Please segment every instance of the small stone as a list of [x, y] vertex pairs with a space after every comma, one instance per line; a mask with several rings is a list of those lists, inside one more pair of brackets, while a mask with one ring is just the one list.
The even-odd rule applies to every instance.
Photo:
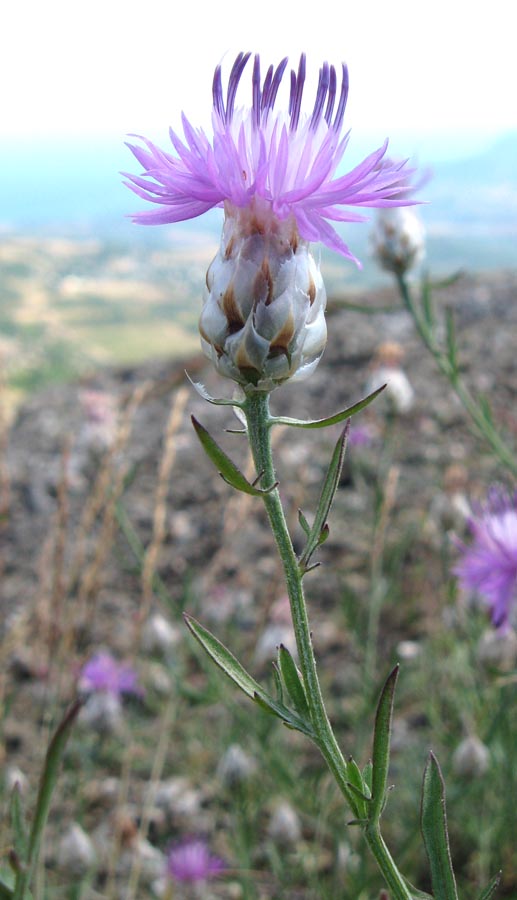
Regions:
[[480, 638], [477, 649], [477, 658], [480, 664], [488, 668], [494, 668], [503, 671], [510, 671], [515, 667], [517, 660], [517, 635], [513, 629], [509, 628], [503, 631], [491, 629], [487, 629]]
[[144, 652], [150, 655], [160, 655], [167, 656], [180, 640], [180, 633], [165, 617], [158, 613], [151, 616], [146, 623], [143, 629], [142, 636], [142, 648]]
[[286, 801], [281, 801], [275, 808], [272, 814], [268, 827], [268, 834], [271, 839], [284, 846], [294, 845], [301, 839], [301, 823], [298, 815], [291, 805]]
[[254, 776], [257, 770], [257, 762], [250, 756], [245, 751], [239, 744], [232, 744], [227, 749], [220, 761], [217, 770], [217, 775], [226, 787], [231, 788], [244, 783]]
[[459, 744], [454, 753], [452, 758], [453, 768], [456, 774], [463, 777], [472, 778], [480, 777], [488, 770], [490, 761], [490, 751], [477, 736], [472, 735], [467, 737]]
[[404, 661], [412, 661], [418, 658], [422, 651], [422, 646], [419, 642], [410, 640], [402, 640], [397, 646], [397, 654], [398, 658]]
[[78, 823], [72, 823], [62, 837], [59, 843], [57, 857], [58, 864], [61, 869], [71, 875], [75, 875], [80, 876], [85, 874], [96, 864], [96, 853], [92, 841]]
[[101, 735], [107, 735], [120, 733], [123, 726], [123, 716], [121, 704], [119, 698], [109, 693], [98, 692], [90, 695], [86, 703], [81, 710], [78, 719], [78, 723], [83, 727], [94, 731]]

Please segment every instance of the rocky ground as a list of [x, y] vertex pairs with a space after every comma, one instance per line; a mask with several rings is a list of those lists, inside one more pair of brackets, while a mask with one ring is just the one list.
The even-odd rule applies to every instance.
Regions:
[[[184, 378], [184, 367], [215, 396], [230, 396], [231, 388], [198, 356], [185, 364], [151, 363], [131, 369], [101, 370], [83, 381], [33, 395], [20, 410], [5, 443], [2, 476], [1, 564], [2, 568], [2, 647], [10, 681], [22, 683], [52, 666], [52, 653], [63, 653], [63, 635], [75, 660], [102, 644], [130, 657], [142, 618], [158, 607], [174, 618], [185, 606], [221, 633], [229, 619], [244, 632], [255, 672], [268, 668], [276, 643], [289, 640], [283, 587], [259, 499], [234, 494], [206, 458], [189, 423], [192, 412], [245, 468], [249, 465], [243, 437], [223, 432], [240, 425], [230, 410], [204, 402]], [[400, 577], [405, 594], [416, 596], [414, 622], [401, 624], [394, 609], [384, 627], [383, 653], [403, 638], [418, 636], [436, 603], [432, 589], [437, 576], [425, 567], [440, 540], [438, 525], [432, 521], [452, 477], [470, 496], [483, 496], [489, 484], [505, 475], [470, 429], [466, 415], [415, 334], [413, 324], [390, 287], [374, 295], [354, 298], [369, 314], [345, 308], [337, 298], [330, 302], [328, 349], [312, 379], [274, 392], [273, 411], [305, 419], [327, 415], [364, 397], [380, 344], [395, 341], [404, 350], [402, 365], [415, 393], [412, 407], [389, 424], [389, 399], [384, 395], [352, 422], [352, 430], [368, 426], [368, 444], [351, 446], [330, 522], [330, 537], [318, 554], [323, 566], [308, 580], [316, 645], [328, 667], [347, 639], [333, 627], [333, 607], [345, 583], [357, 597], [368, 591], [368, 557], [372, 538], [371, 489], [380, 466], [386, 464], [389, 497], [387, 541], [404, 546]], [[517, 273], [503, 272], [485, 277], [464, 277], [435, 292], [438, 313], [449, 307], [454, 311], [464, 377], [472, 392], [490, 397], [495, 419], [512, 442], [517, 440]], [[296, 521], [299, 506], [310, 516], [339, 428], [312, 431], [279, 427], [275, 434], [279, 481], [296, 536], [301, 537]], [[21, 741], [24, 755], [37, 756], [14, 705], [5, 722], [7, 760], [12, 760]], [[153, 541], [157, 547], [155, 593], [146, 590], [137, 561]], [[336, 667], [336, 691], [347, 674]]]

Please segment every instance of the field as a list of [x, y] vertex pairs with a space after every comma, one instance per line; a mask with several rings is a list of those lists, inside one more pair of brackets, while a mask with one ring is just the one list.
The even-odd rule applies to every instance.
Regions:
[[[87, 248], [63, 239], [45, 247], [20, 239], [1, 248], [2, 290], [11, 303], [4, 312], [4, 354], [11, 388], [30, 389], [43, 364], [48, 367], [47, 388], [28, 396], [1, 443], [3, 618], [0, 630], [4, 818], [0, 846], [7, 851], [13, 842], [8, 813], [10, 787], [18, 782], [30, 818], [49, 736], [80, 688], [80, 673], [95, 654], [106, 651], [134, 668], [143, 691], [106, 706], [91, 696], [70, 733], [32, 892], [40, 900], [131, 900], [174, 896], [262, 900], [377, 900], [383, 882], [315, 746], [246, 699], [206, 657], [183, 625], [184, 609], [217, 634], [262, 685], [270, 685], [278, 644], [294, 649], [283, 580], [259, 498], [233, 493], [204, 455], [189, 422], [193, 412], [253, 479], [243, 437], [223, 432], [239, 426], [230, 409], [207, 405], [184, 381], [184, 366], [216, 396], [232, 392], [197, 356], [197, 294], [206, 259], [198, 250], [172, 257], [169, 249], [131, 255], [92, 241]], [[303, 417], [328, 415], [362, 397], [384, 341], [397, 342], [415, 398], [410, 410], [396, 414], [384, 396], [352, 420], [351, 439], [330, 520], [330, 536], [317, 553], [322, 566], [308, 575], [306, 584], [316, 656], [333, 725], [343, 750], [365, 766], [371, 754], [375, 706], [383, 682], [396, 662], [402, 665], [395, 699], [388, 801], [382, 819], [384, 837], [404, 874], [423, 891], [432, 888], [418, 823], [422, 775], [430, 749], [437, 755], [445, 778], [452, 854], [461, 898], [475, 898], [500, 868], [504, 872], [499, 897], [517, 897], [515, 841], [517, 637], [493, 630], [485, 606], [460, 590], [451, 570], [459, 557], [453, 534], [469, 541], [465, 506], [485, 497], [491, 482], [513, 481], [473, 429], [469, 418], [423, 348], [394, 289], [338, 292], [330, 273], [329, 347], [310, 381], [274, 392], [273, 406], [279, 414]], [[435, 291], [439, 323], [446, 309], [454, 310], [462, 376], [473, 395], [490, 397], [494, 420], [511, 447], [517, 437], [514, 272], [464, 277]], [[310, 432], [280, 426], [274, 433], [281, 493], [298, 553], [303, 543], [296, 510], [313, 511], [339, 429]], [[201, 887], [163, 879], [168, 851], [189, 835], [199, 835], [224, 863], [223, 874]], [[172, 263], [177, 273], [173, 290], [165, 286]], [[145, 345], [147, 362], [134, 362]]]

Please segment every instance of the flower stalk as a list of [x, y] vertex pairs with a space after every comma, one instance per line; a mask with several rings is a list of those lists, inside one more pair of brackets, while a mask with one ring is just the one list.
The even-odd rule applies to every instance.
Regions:
[[[242, 406], [247, 421], [249, 442], [257, 471], [262, 473], [261, 483], [264, 490], [262, 497], [284, 570], [299, 660], [314, 738], [340, 789], [355, 815], [359, 816], [358, 802], [352, 787], [349, 769], [333, 731], [325, 706], [317, 671], [303, 586], [304, 569], [300, 565], [295, 553], [287, 525], [278, 488], [269, 489], [276, 481], [270, 438], [270, 430], [275, 421], [269, 414], [269, 396], [267, 392], [249, 391]], [[411, 900], [411, 895], [381, 835], [378, 813], [361, 821], [364, 836], [395, 900]]]

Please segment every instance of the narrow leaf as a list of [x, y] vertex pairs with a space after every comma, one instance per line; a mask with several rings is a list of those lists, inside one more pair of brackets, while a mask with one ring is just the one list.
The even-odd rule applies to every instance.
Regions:
[[196, 391], [203, 399], [212, 404], [215, 405], [231, 406], [237, 408], [242, 408], [242, 403], [235, 399], [215, 398], [210, 395], [203, 384], [199, 382], [195, 382], [191, 379], [189, 374], [185, 370], [185, 374], [189, 381]]
[[434, 324], [434, 313], [431, 289], [431, 285], [427, 280], [423, 284], [422, 289], [421, 302], [425, 320], [428, 326], [432, 328]]
[[313, 420], [301, 420], [282, 416], [278, 417], [271, 417], [270, 424], [274, 425], [281, 424], [303, 428], [317, 428], [326, 427], [340, 423], [360, 411], [368, 405], [385, 389], [386, 385], [383, 385], [357, 403], [346, 409], [339, 412], [332, 416], [321, 419]]
[[455, 326], [453, 314], [451, 310], [447, 310], [446, 317], [446, 330], [447, 352], [449, 361], [454, 372], [457, 372], [458, 368], [457, 353], [457, 348], [455, 334]]
[[433, 896], [426, 892], [422, 891], [417, 888], [406, 878], [402, 876], [405, 883], [408, 888], [411, 892], [412, 900], [433, 900]]
[[502, 873], [498, 872], [493, 878], [490, 882], [488, 886], [482, 891], [477, 900], [492, 900], [495, 896], [501, 880]]
[[309, 709], [303, 684], [296, 665], [288, 649], [282, 643], [278, 650], [278, 662], [283, 681], [289, 696], [297, 712], [303, 717], [309, 718]]
[[273, 661], [273, 678], [278, 702], [283, 703], [284, 699], [283, 686], [277, 664]]
[[23, 811], [22, 802], [19, 784], [15, 784], [11, 794], [10, 811], [11, 828], [13, 833], [14, 843], [14, 849], [17, 856], [23, 864], [26, 863], [28, 846], [28, 835]]
[[25, 900], [38, 860], [41, 843], [50, 808], [52, 796], [56, 783], [64, 751], [73, 726], [82, 704], [82, 700], [76, 700], [68, 710], [53, 735], [46, 754], [44, 767], [41, 777], [34, 815], [29, 840], [26, 865], [19, 873], [16, 880], [16, 886], [13, 893], [13, 900]]
[[302, 569], [306, 568], [314, 551], [322, 541], [321, 537], [326, 525], [326, 520], [339, 484], [344, 458], [349, 427], [348, 422], [336, 444], [322, 488], [313, 524], [307, 537], [307, 542], [299, 562]]
[[282, 704], [278, 702], [261, 690], [255, 694], [254, 701], [264, 710], [280, 719], [288, 728], [299, 731], [312, 739], [314, 737], [314, 733], [310, 725]]
[[458, 900], [455, 879], [452, 867], [449, 845], [446, 815], [445, 796], [445, 787], [439, 764], [431, 752], [424, 773], [422, 795], [421, 818], [421, 827], [426, 850], [430, 864], [433, 893], [436, 900]]
[[275, 484], [267, 489], [260, 489], [253, 486], [245, 477], [233, 462], [219, 446], [204, 427], [196, 420], [194, 416], [191, 416], [192, 423], [199, 439], [205, 451], [216, 467], [224, 480], [233, 487], [238, 490], [251, 495], [258, 496], [266, 494], [272, 491], [277, 485]]
[[357, 764], [351, 756], [347, 762], [347, 777], [361, 792], [367, 800], [371, 800], [371, 793], [370, 786], [366, 783], [362, 774]]
[[184, 618], [187, 626], [198, 642], [217, 665], [252, 701], [257, 693], [262, 691], [260, 686], [233, 655], [215, 636], [189, 615], [184, 613]]
[[280, 702], [274, 700], [246, 670], [227, 648], [210, 632], [190, 616], [184, 613], [184, 618], [187, 626], [198, 642], [221, 670], [252, 700], [268, 712], [278, 717], [287, 725], [313, 738], [313, 732], [309, 725], [297, 716]]
[[389, 768], [390, 748], [391, 726], [395, 688], [399, 670], [399, 666], [397, 664], [388, 677], [382, 691], [377, 708], [374, 731], [372, 758], [372, 801], [370, 807], [370, 821], [378, 821], [384, 807]]
[[365, 784], [369, 789], [371, 795], [372, 784], [373, 766], [371, 760], [364, 766], [362, 774], [363, 780]]
[[310, 527], [308, 522], [301, 509], [298, 509], [298, 519], [299, 523], [306, 535], [309, 535], [310, 531]]

